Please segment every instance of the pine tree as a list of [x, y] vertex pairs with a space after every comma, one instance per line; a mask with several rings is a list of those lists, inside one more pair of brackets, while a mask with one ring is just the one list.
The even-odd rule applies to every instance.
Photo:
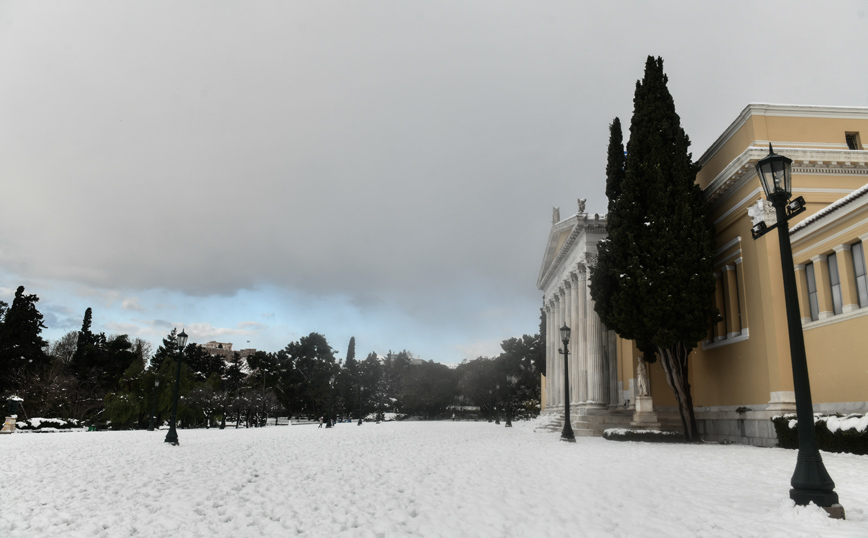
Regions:
[[162, 345], [158, 347], [158, 348], [151, 360], [149, 368], [152, 370], [160, 370], [163, 362], [167, 359], [174, 360], [176, 357], [178, 352], [177, 335], [177, 329], [174, 327], [167, 337], [162, 340]]
[[605, 324], [624, 338], [634, 340], [649, 360], [657, 351], [667, 380], [677, 399], [687, 440], [698, 440], [688, 377], [688, 355], [705, 334], [709, 323], [718, 314], [711, 304], [715, 285], [713, 275], [714, 228], [708, 217], [703, 194], [694, 179], [698, 170], [688, 150], [690, 143], [680, 124], [663, 69], [663, 59], [648, 56], [644, 78], [637, 83], [623, 176], [617, 172], [618, 137], [613, 121], [607, 171], [607, 192], [610, 196], [607, 223], [608, 238], [599, 248], [597, 265], [592, 271], [591, 290], [596, 310]]
[[0, 326], [0, 395], [10, 390], [23, 389], [27, 384], [26, 379], [48, 366], [51, 360], [43, 350], [47, 343], [41, 336], [42, 329], [46, 328], [43, 322], [43, 316], [35, 306], [39, 299], [35, 294], [24, 294], [25, 286], [18, 286], [12, 304], [7, 309], [4, 302], [0, 310], [4, 314]]
[[352, 336], [349, 342], [347, 354], [346, 358], [347, 362], [352, 361], [350, 360], [355, 360], [355, 338], [356, 337]]
[[85, 311], [82, 323], [82, 327], [78, 334], [76, 344], [76, 350], [73, 356], [71, 366], [77, 377], [83, 380], [92, 381], [91, 375], [92, 370], [105, 361], [105, 348], [106, 340], [104, 334], [94, 335], [91, 330], [92, 320], [92, 310], [89, 306]]

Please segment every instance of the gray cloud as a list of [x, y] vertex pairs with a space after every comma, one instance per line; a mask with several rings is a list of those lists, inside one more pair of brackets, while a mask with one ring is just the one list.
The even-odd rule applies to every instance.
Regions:
[[[232, 295], [238, 289], [273, 286], [303, 290], [313, 296], [344, 295], [359, 310], [393, 306], [426, 323], [472, 323], [472, 316], [490, 309], [534, 309], [539, 297], [534, 285], [554, 204], [571, 215], [577, 197], [589, 198], [589, 211], [605, 213], [604, 174], [608, 124], [616, 114], [628, 125], [634, 88], [647, 54], [663, 55], [678, 110], [698, 157], [749, 101], [867, 105], [866, 76], [858, 51], [868, 46], [866, 18], [854, 17], [858, 3], [790, 7], [742, 2], [723, 5], [607, 3], [591, 7], [566, 3], [359, 4], [341, 1], [333, 5], [249, 3], [217, 6], [203, 3], [0, 5], [0, 118], [0, 174], [11, 188], [0, 202], [0, 266], [18, 274], [71, 281], [102, 289], [170, 289], [190, 295]], [[774, 14], [779, 28], [797, 28], [810, 18], [811, 32], [760, 33], [752, 22]]]

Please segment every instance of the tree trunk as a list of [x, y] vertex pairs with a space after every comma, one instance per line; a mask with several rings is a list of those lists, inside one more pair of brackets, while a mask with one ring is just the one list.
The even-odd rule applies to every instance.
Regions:
[[699, 442], [700, 440], [695, 418], [688, 376], [688, 362], [689, 350], [681, 341], [669, 348], [658, 348], [661, 365], [666, 375], [667, 382], [675, 394], [678, 405], [686, 440], [692, 442]]

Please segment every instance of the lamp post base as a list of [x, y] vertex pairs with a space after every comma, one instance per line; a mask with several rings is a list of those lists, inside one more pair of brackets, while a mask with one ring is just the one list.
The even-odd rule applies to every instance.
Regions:
[[164, 442], [169, 443], [174, 446], [179, 445], [179, 441], [177, 431], [172, 427], [167, 434]]
[[842, 506], [838, 503], [839, 499], [837, 493], [833, 491], [824, 491], [804, 489], [798, 489], [794, 488], [790, 490], [790, 498], [798, 505], [804, 506], [812, 502], [818, 506], [826, 508], [835, 505]]
[[565, 423], [560, 439], [562, 441], [574, 443], [576, 442], [575, 436], [570, 423], [568, 420], [565, 420]]
[[830, 518], [837, 519], [846, 519], [845, 514], [844, 507], [839, 504], [834, 504], [827, 507], [822, 507], [828, 514]]

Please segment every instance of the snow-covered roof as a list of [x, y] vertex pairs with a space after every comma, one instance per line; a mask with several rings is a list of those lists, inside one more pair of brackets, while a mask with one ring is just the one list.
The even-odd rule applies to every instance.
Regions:
[[795, 225], [790, 230], [790, 235], [802, 229], [832, 213], [844, 206], [852, 202], [868, 193], [868, 183], [859, 189], [833, 203]]

